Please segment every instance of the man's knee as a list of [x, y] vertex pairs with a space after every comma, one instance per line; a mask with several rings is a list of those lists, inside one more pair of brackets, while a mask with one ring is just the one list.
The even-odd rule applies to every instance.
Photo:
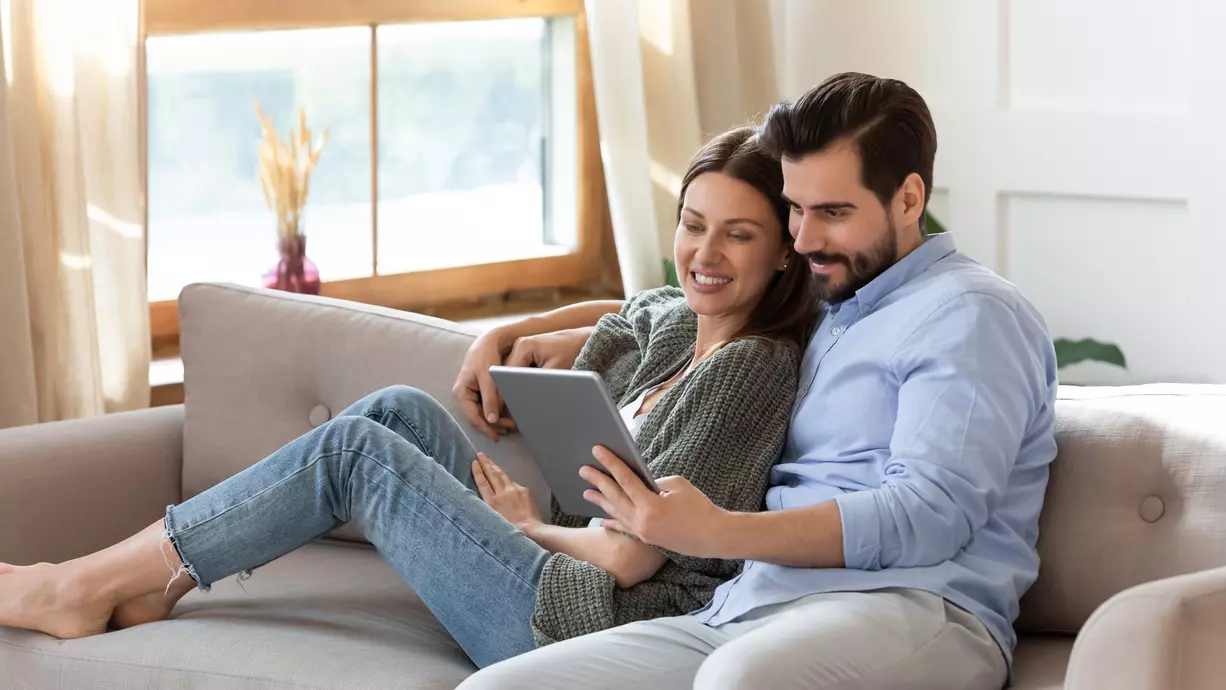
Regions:
[[721, 653], [725, 648], [718, 648], [699, 667], [693, 686], [694, 690], [757, 690], [768, 687], [792, 687], [781, 685], [776, 686], [770, 683], [770, 668], [762, 668], [763, 664], [752, 656], [726, 653]]

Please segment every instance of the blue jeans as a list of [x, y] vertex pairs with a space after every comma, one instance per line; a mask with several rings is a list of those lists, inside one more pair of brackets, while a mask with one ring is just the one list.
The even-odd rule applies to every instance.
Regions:
[[187, 571], [203, 589], [222, 578], [261, 566], [349, 522], [355, 523], [383, 557], [414, 590], [480, 668], [535, 648], [530, 625], [542, 569], [550, 554], [490, 508], [476, 493], [470, 466], [477, 453], [455, 421], [437, 401], [419, 390], [401, 386], [381, 390], [347, 408], [341, 415], [292, 442], [255, 465], [181, 504], [167, 508], [166, 529]]

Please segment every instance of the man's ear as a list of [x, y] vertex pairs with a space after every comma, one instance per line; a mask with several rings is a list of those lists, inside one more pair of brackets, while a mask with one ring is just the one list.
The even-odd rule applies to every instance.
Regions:
[[902, 221], [901, 225], [905, 227], [913, 225], [918, 225], [924, 210], [924, 202], [927, 190], [922, 178], [916, 173], [911, 173], [904, 180], [895, 198], [896, 202], [896, 209]]

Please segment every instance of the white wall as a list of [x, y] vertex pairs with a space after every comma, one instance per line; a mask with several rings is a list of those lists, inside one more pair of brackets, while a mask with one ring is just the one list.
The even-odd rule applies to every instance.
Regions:
[[854, 70], [903, 79], [925, 96], [934, 114], [940, 142], [935, 171], [933, 211], [956, 235], [960, 248], [1019, 285], [1046, 317], [1055, 337], [1094, 337], [1119, 343], [1130, 362], [1126, 373], [1104, 365], [1081, 365], [1064, 372], [1064, 380], [1086, 383], [1173, 381], [1226, 382], [1226, 59], [1226, 1], [1209, 0], [771, 0], [777, 78], [783, 97], [793, 98], [834, 72]]

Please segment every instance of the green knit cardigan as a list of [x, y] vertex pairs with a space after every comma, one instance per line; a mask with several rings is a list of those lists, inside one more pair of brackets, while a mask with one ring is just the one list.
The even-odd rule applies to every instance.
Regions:
[[[761, 511], [771, 469], [781, 453], [797, 386], [798, 352], [793, 345], [760, 338], [743, 338], [727, 343], [667, 391], [640, 424], [634, 439], [655, 476], [683, 475], [716, 504], [731, 511]], [[531, 624], [538, 646], [634, 621], [689, 613], [709, 603], [717, 586], [740, 572], [744, 561], [696, 558], [662, 550], [668, 560], [650, 579], [628, 588], [617, 588], [611, 573], [562, 553], [553, 553], [543, 569]], [[601, 374], [619, 407], [628, 404], [645, 390], [668, 379], [688, 363], [696, 348], [697, 318], [677, 287], [644, 291], [628, 301], [620, 313], [603, 316], [573, 366]], [[552, 523], [583, 528], [589, 520], [562, 513], [554, 501]]]

